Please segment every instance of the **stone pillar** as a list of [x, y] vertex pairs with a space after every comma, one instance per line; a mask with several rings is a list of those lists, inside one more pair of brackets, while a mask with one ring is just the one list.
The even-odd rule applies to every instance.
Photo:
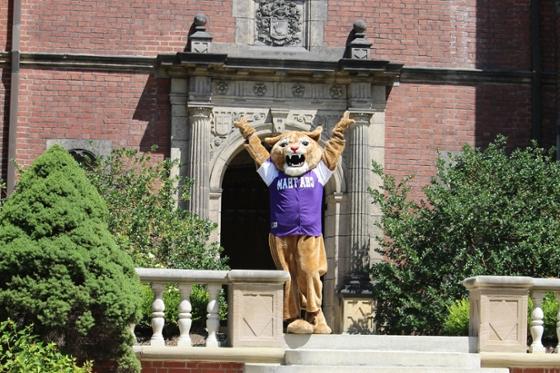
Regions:
[[228, 274], [229, 307], [228, 312], [228, 336], [232, 347], [283, 347], [283, 290], [284, 284], [289, 278], [289, 273], [284, 271], [256, 270], [230, 270]]
[[210, 148], [210, 121], [211, 107], [205, 106], [193, 106], [188, 108], [189, 120], [189, 135], [188, 151], [186, 167], [186, 175], [192, 182], [190, 198], [187, 204], [190, 211], [194, 212], [203, 218], [209, 218], [209, 199], [210, 195], [209, 178]]
[[175, 163], [171, 171], [171, 178], [183, 177], [186, 173], [185, 165], [186, 165], [186, 153], [188, 137], [187, 130], [187, 79], [173, 78], [171, 82], [170, 100], [172, 117], [171, 122], [171, 142], [170, 159]]
[[350, 200], [350, 211], [351, 215], [350, 226], [350, 257], [349, 270], [354, 274], [363, 273], [367, 268], [369, 264], [369, 249], [370, 243], [369, 230], [370, 220], [369, 222], [370, 199], [368, 191], [370, 175], [369, 130], [369, 124], [372, 113], [351, 111], [351, 118], [357, 122], [350, 128], [349, 140], [347, 144], [350, 154], [349, 182]]
[[464, 279], [463, 284], [469, 291], [470, 312], [469, 317], [469, 336], [478, 338], [478, 348], [476, 352], [514, 352], [525, 353], [527, 349], [527, 310], [529, 291], [533, 284], [531, 277], [485, 276], [477, 276]]

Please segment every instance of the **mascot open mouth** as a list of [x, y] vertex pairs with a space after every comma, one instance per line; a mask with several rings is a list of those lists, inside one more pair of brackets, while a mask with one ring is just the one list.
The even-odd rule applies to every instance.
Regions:
[[305, 161], [305, 156], [302, 154], [292, 154], [294, 155], [290, 155], [286, 156], [286, 164], [290, 167], [300, 167], [304, 165]]

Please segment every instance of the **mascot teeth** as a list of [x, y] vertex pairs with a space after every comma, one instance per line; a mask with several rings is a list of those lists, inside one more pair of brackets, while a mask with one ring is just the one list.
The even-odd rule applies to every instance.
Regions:
[[299, 167], [303, 165], [305, 158], [303, 154], [300, 155], [296, 154], [295, 154], [290, 156], [291, 155], [286, 156], [286, 163], [291, 167]]

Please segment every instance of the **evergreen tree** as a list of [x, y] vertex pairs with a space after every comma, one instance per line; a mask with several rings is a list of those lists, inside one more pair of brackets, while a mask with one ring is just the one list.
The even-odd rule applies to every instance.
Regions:
[[119, 249], [107, 227], [108, 212], [105, 202], [67, 151], [55, 145], [37, 159], [22, 175], [15, 192], [8, 198], [0, 211], [0, 320], [10, 318], [22, 325], [33, 325], [33, 332], [47, 342], [55, 342], [64, 351], [82, 360], [116, 360], [120, 372], [139, 371], [139, 364], [131, 348], [133, 339], [127, 326], [138, 319], [141, 302], [140, 284], [129, 256]]

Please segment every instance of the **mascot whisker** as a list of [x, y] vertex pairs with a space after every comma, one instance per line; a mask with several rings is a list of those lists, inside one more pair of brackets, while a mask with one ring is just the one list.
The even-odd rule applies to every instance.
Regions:
[[[256, 163], [258, 173], [269, 189], [271, 230], [269, 236], [269, 243], [271, 254], [277, 268], [290, 272], [290, 279], [285, 283], [283, 315], [289, 333], [308, 334], [331, 334], [331, 328], [327, 325], [322, 309], [322, 283], [320, 277], [327, 272], [327, 263], [321, 223], [323, 188], [335, 170], [344, 149], [345, 141], [344, 134], [347, 128], [354, 122], [347, 111], [333, 129], [332, 135], [323, 149], [318, 143], [322, 130], [320, 126], [310, 132], [298, 131], [288, 131], [263, 140], [272, 148], [270, 153], [262, 144], [253, 128], [244, 117], [234, 123], [246, 141], [245, 148]], [[301, 317], [303, 309], [305, 317]]]

